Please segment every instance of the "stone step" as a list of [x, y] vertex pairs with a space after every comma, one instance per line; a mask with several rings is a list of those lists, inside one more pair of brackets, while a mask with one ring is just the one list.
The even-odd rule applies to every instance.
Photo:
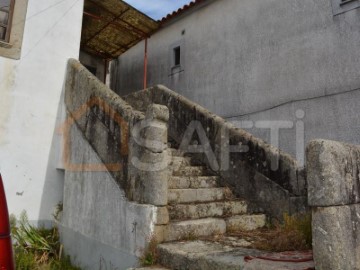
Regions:
[[172, 220], [200, 219], [210, 217], [220, 217], [236, 215], [245, 214], [247, 211], [247, 203], [244, 201], [227, 201], [225, 202], [212, 202], [208, 203], [188, 204], [182, 204], [172, 205], [168, 206], [170, 218]]
[[202, 202], [206, 202], [221, 201], [225, 199], [225, 189], [223, 188], [205, 188], [201, 189], [169, 189], [168, 196], [168, 203], [171, 204], [191, 203]]
[[190, 166], [191, 164], [191, 158], [187, 157], [180, 157], [174, 156], [176, 157], [172, 157], [172, 162], [171, 160], [170, 166], [173, 171], [177, 171], [181, 169], [182, 167], [186, 166]]
[[183, 152], [177, 149], [173, 148], [169, 148], [170, 153], [172, 157], [181, 157], [183, 156]]
[[203, 166], [186, 166], [182, 167], [178, 170], [173, 173], [174, 176], [204, 176], [211, 175], [208, 170], [207, 167]]
[[218, 180], [219, 176], [172, 176], [169, 181], [169, 189], [179, 189], [198, 188], [210, 188], [217, 187]]
[[[211, 241], [187, 241], [161, 244], [158, 248], [159, 260], [161, 264], [172, 269], [181, 270], [217, 270], [221, 269], [232, 270], [283, 270], [287, 269], [295, 270], [314, 269], [314, 264], [313, 260], [301, 262], [288, 262], [265, 260], [256, 258], [251, 260], [245, 260], [245, 257], [250, 256], [257, 256], [261, 257], [269, 253], [254, 249], [230, 246]], [[282, 257], [281, 253], [274, 253], [275, 256]]]
[[189, 220], [177, 222], [173, 222], [168, 225], [167, 235], [165, 237], [166, 242], [186, 239], [187, 240], [205, 236], [220, 235], [226, 233], [226, 223], [223, 219], [209, 218], [204, 219]]
[[230, 217], [226, 219], [227, 230], [228, 232], [241, 231], [248, 231], [258, 229], [264, 227], [266, 223], [266, 216], [263, 214], [253, 214], [251, 215], [238, 215]]

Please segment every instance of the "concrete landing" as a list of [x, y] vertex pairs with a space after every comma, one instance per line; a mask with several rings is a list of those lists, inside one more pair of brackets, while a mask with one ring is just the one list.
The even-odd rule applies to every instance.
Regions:
[[[289, 261], [286, 261], [286, 256], [281, 253], [270, 253], [241, 247], [225, 246], [219, 243], [199, 240], [195, 241], [168, 243], [159, 245], [160, 263], [165, 266], [171, 269], [182, 270], [217, 270], [219, 269], [234, 270], [303, 270], [314, 269], [314, 264], [312, 260], [309, 261], [308, 253], [303, 256], [301, 252], [295, 255], [292, 252], [292, 257], [289, 257]], [[303, 260], [297, 258], [305, 258]]]

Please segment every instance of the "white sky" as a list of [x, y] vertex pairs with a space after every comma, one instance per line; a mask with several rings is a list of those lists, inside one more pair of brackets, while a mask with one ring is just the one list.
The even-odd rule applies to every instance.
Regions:
[[185, 5], [191, 2], [191, 0], [124, 0], [124, 1], [146, 14], [150, 17], [156, 20], [158, 20], [170, 13]]

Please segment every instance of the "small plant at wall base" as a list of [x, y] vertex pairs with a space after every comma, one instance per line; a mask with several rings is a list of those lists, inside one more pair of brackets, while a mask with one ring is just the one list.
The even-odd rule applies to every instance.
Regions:
[[158, 251], [157, 249], [158, 243], [153, 235], [150, 239], [149, 243], [148, 243], [146, 248], [143, 252], [143, 254], [140, 258], [140, 264], [143, 266], [152, 266], [158, 263]]
[[16, 269], [27, 270], [37, 269], [42, 270], [60, 270], [64, 269], [75, 270], [81, 270], [79, 268], [72, 266], [69, 258], [64, 256], [63, 255], [63, 250], [59, 240], [59, 234], [57, 228], [48, 229], [40, 228], [36, 228], [30, 225], [27, 217], [26, 212], [22, 212], [18, 221], [13, 215], [11, 219], [12, 236], [14, 240], [14, 248], [16, 265]]

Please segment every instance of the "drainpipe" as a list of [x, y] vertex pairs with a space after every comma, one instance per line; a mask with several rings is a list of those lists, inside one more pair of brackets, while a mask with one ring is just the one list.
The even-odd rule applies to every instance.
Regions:
[[144, 56], [144, 79], [143, 81], [144, 89], [148, 88], [147, 87], [147, 50], [148, 44], [148, 40], [146, 37], [145, 41]]
[[104, 59], [104, 74], [103, 81], [104, 79], [104, 84], [106, 84], [107, 71], [108, 67], [108, 63], [109, 63], [107, 59]]

